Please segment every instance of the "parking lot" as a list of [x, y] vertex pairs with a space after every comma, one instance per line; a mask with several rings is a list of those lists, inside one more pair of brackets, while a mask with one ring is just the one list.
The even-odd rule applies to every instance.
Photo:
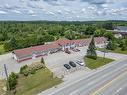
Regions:
[[47, 67], [52, 71], [53, 71], [54, 74], [59, 77], [67, 75], [73, 72], [81, 70], [85, 70], [85, 66], [81, 66], [78, 64], [76, 64], [76, 67], [72, 67], [71, 65], [71, 69], [68, 69], [63, 66], [65, 64], [69, 64], [69, 61], [82, 60], [80, 61], [84, 62], [83, 59], [84, 56], [82, 55], [86, 55], [82, 53], [86, 52], [82, 50], [86, 50], [85, 49], [81, 49], [81, 51], [79, 52], [77, 52], [71, 51], [71, 54], [69, 54], [62, 52], [57, 53], [50, 55], [44, 57], [46, 64]]

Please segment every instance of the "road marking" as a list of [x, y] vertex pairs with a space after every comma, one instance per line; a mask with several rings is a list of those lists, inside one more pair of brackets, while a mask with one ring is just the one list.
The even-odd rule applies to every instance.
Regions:
[[121, 88], [116, 91], [117, 93], [121, 91], [123, 89]]
[[[127, 74], [127, 71], [126, 71], [117, 77], [113, 79], [102, 87], [100, 88], [96, 91], [91, 94], [92, 95], [96, 95], [100, 92], [104, 90], [104, 89], [108, 87], [115, 81], [122, 77], [126, 74]], [[122, 89], [121, 87], [120, 91]]]

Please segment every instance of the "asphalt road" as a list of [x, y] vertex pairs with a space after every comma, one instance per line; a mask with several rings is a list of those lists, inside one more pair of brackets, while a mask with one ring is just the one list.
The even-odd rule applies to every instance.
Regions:
[[95, 92], [96, 94], [97, 95], [127, 95], [127, 71], [125, 71], [125, 72], [121, 74], [116, 78], [115, 78], [109, 82], [105, 85], [100, 88]]
[[[107, 87], [107, 85], [112, 84], [112, 85], [110, 86], [114, 86], [111, 82], [117, 79], [122, 76], [123, 76], [123, 74], [127, 72], [127, 60], [122, 61], [117, 63], [113, 62], [111, 65], [104, 69], [101, 69], [96, 71], [91, 75], [87, 77], [82, 78], [77, 81], [75, 81], [71, 83], [60, 88], [54, 91], [47, 95], [114, 95], [112, 94], [108, 94], [111, 92], [109, 91], [116, 88], [114, 88], [110, 88], [109, 90], [105, 90], [105, 87]], [[122, 90], [118, 92], [120, 93], [126, 93], [126, 90], [122, 89]], [[126, 76], [123, 81], [127, 81]], [[115, 89], [112, 93], [116, 92]], [[119, 81], [121, 85], [122, 84], [121, 81]], [[119, 88], [117, 88], [117, 89], [121, 89]], [[116, 82], [115, 85], [117, 84]], [[38, 94], [41, 95], [43, 94]], [[123, 95], [125, 94], [121, 94]]]

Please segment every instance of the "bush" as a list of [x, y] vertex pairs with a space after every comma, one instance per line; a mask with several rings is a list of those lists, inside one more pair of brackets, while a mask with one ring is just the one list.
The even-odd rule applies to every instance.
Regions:
[[36, 70], [34, 69], [33, 68], [30, 72], [31, 74], [35, 74]]
[[20, 68], [20, 74], [23, 74], [24, 72], [28, 67], [29, 66], [25, 65], [24, 66]]
[[28, 68], [27, 70], [26, 68], [23, 72], [24, 77], [25, 76], [28, 76], [29, 74]]
[[11, 90], [15, 89], [15, 87], [17, 83], [17, 75], [16, 74], [12, 72], [9, 76], [8, 78], [8, 82], [10, 89]]

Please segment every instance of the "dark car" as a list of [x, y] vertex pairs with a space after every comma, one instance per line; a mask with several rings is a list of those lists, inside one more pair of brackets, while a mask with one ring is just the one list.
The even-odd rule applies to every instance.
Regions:
[[76, 49], [76, 51], [81, 51], [78, 49]]
[[71, 49], [75, 52], [79, 52], [81, 50], [77, 49]]
[[64, 67], [67, 69], [71, 69], [71, 68], [68, 64], [64, 64]]
[[70, 54], [72, 53], [68, 50], [67, 50], [64, 52]]
[[72, 61], [69, 62], [69, 63], [72, 67], [76, 67], [76, 64]]

